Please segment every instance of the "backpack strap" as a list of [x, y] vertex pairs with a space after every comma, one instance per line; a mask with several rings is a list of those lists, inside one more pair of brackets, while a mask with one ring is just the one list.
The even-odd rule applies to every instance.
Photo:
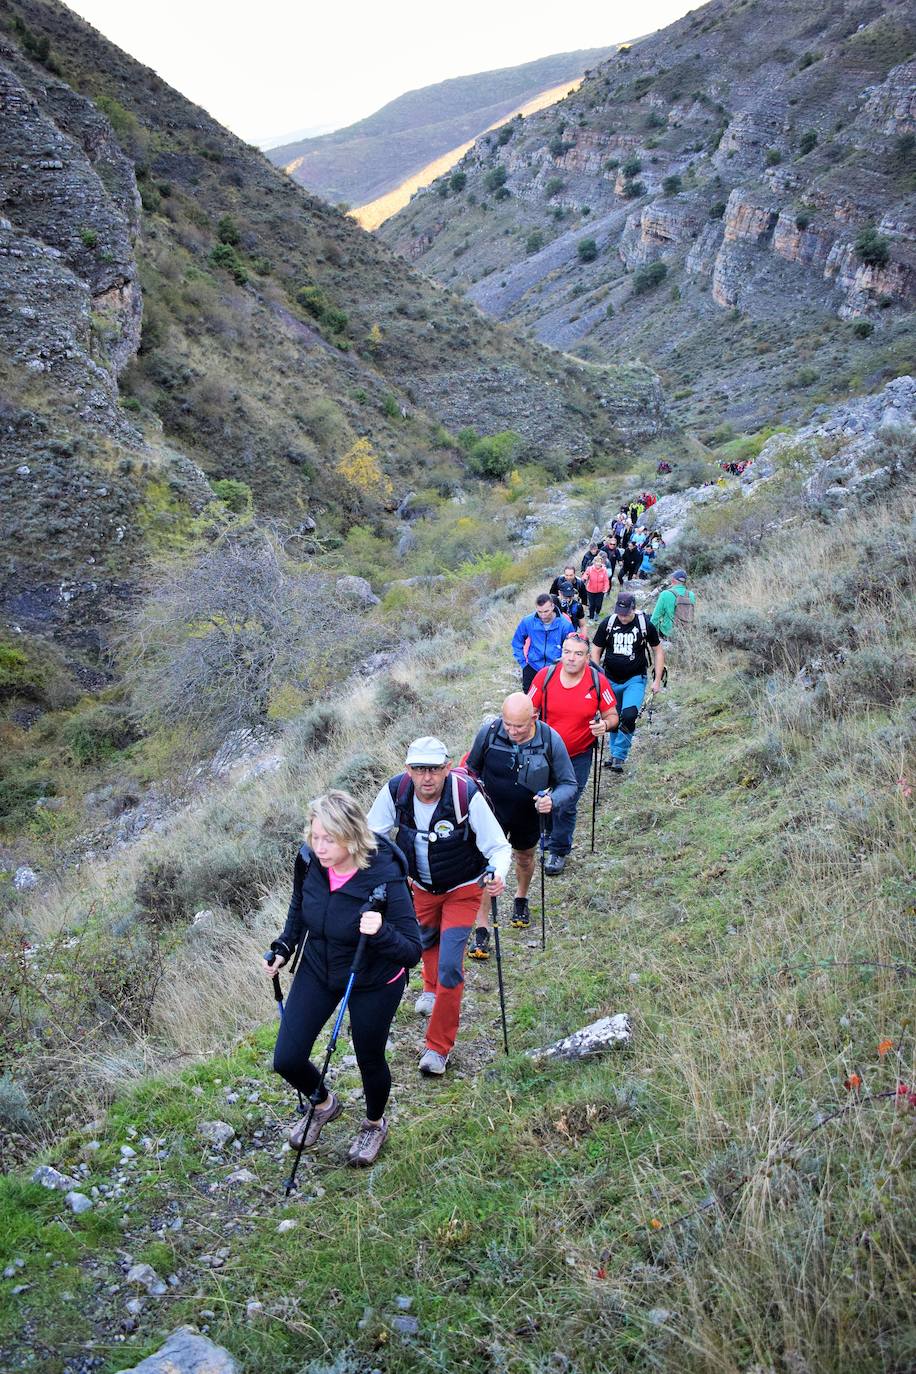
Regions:
[[390, 780], [388, 785], [395, 809], [396, 819], [399, 823], [406, 814], [408, 799], [412, 792], [413, 783], [409, 775], [406, 771], [396, 778]]
[[654, 664], [654, 654], [653, 649], [648, 640], [648, 629], [646, 616], [644, 610], [637, 612], [637, 622], [643, 637], [648, 666], [653, 676], [655, 671]]
[[457, 824], [464, 826], [469, 822], [469, 807], [476, 790], [466, 774], [452, 770], [450, 774], [452, 786], [453, 805]]
[[541, 713], [540, 711], [542, 721], [546, 721], [547, 695], [547, 688], [559, 665], [554, 662], [548, 669], [542, 688]]

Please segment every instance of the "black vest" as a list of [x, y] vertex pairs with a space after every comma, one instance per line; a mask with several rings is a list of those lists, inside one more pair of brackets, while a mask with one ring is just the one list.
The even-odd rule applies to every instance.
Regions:
[[[418, 830], [414, 810], [414, 788], [409, 779], [399, 802], [398, 795], [405, 774], [389, 780], [389, 788], [395, 808], [397, 827], [395, 841], [407, 860], [411, 877], [433, 893], [440, 894], [458, 886], [476, 880], [483, 870], [486, 860], [477, 847], [475, 834], [467, 817], [460, 823], [456, 814], [451, 776], [446, 777], [444, 788], [432, 817], [429, 831]], [[419, 835], [428, 841], [428, 860], [432, 882], [428, 885], [419, 875], [416, 856], [416, 840]], [[479, 790], [472, 781], [467, 780], [468, 805]]]

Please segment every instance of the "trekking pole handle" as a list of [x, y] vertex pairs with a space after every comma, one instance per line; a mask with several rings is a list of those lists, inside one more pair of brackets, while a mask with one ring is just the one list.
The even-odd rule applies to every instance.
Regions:
[[[279, 970], [272, 976], [272, 983], [275, 1000], [282, 1003], [282, 991], [279, 979]], [[272, 949], [265, 952], [263, 956], [265, 962], [272, 967], [276, 961], [277, 953]]]
[[488, 866], [480, 876], [477, 881], [482, 888], [488, 885], [488, 883], [492, 882], [496, 875], [495, 870], [492, 866]]

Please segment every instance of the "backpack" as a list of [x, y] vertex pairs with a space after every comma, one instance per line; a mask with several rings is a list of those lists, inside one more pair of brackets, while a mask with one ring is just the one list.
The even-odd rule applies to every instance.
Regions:
[[[484, 766], [487, 754], [496, 736], [497, 731], [502, 723], [501, 717], [497, 717], [489, 726], [484, 741], [481, 753], [481, 768]], [[471, 779], [484, 795], [492, 811], [493, 807], [485, 791], [481, 778], [475, 770], [467, 766], [466, 761], [469, 755], [470, 750], [464, 756], [457, 767]], [[536, 726], [542, 724], [547, 731], [547, 738], [544, 744], [544, 754], [548, 766], [548, 770], [552, 772], [554, 760], [553, 731], [544, 722], [536, 721]], [[551, 672], [558, 665], [551, 665]], [[453, 768], [452, 772], [457, 771]]]
[[[548, 670], [542, 688], [542, 697], [540, 711], [540, 719], [547, 725], [547, 688], [560, 664], [554, 664]], [[601, 699], [599, 671], [595, 664], [590, 662], [588, 666], [591, 671], [593, 686], [596, 698], [596, 711], [599, 715]]]
[[673, 626], [685, 627], [692, 626], [694, 622], [696, 606], [694, 592], [685, 590], [684, 594], [676, 597], [676, 601]]

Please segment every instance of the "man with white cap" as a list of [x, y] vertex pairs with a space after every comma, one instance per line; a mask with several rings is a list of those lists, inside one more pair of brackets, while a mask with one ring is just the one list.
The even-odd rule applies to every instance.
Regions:
[[407, 858], [423, 949], [422, 960], [424, 990], [416, 1002], [417, 1013], [430, 1015], [426, 1038], [426, 1050], [419, 1063], [420, 1072], [428, 1076], [443, 1075], [457, 1035], [464, 981], [463, 964], [466, 945], [481, 901], [481, 878], [488, 868], [495, 874], [484, 886], [488, 897], [502, 894], [511, 859], [511, 846], [481, 791], [463, 769], [452, 770], [451, 755], [442, 741], [432, 736], [413, 740], [407, 751], [405, 771], [391, 779], [381, 789], [368, 814], [368, 825], [377, 833], [391, 836]]

